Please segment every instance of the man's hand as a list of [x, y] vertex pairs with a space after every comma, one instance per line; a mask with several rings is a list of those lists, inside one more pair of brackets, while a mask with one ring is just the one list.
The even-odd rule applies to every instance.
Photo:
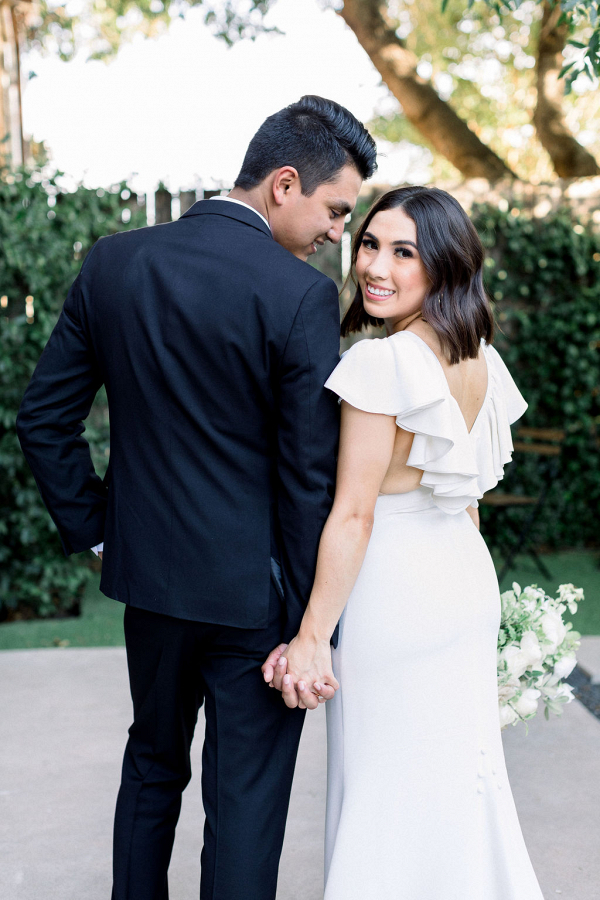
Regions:
[[[274, 687], [273, 680], [276, 667], [283, 653], [287, 648], [287, 643], [280, 643], [269, 655], [267, 659], [261, 668], [265, 680], [270, 686]], [[285, 672], [285, 667], [281, 675]], [[283, 665], [285, 666], [285, 660]]]

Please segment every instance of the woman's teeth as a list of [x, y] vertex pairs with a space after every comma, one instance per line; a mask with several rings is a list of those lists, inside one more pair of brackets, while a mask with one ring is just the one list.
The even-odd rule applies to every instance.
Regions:
[[382, 297], [386, 297], [390, 296], [395, 292], [392, 290], [376, 288], [368, 284], [367, 286], [369, 293], [370, 293], [376, 296]]

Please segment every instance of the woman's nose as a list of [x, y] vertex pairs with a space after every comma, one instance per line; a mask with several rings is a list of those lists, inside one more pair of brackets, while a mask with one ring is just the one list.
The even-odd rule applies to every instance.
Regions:
[[367, 268], [365, 271], [365, 275], [375, 280], [386, 280], [389, 274], [389, 267], [384, 255], [379, 252], [376, 257], [371, 259]]

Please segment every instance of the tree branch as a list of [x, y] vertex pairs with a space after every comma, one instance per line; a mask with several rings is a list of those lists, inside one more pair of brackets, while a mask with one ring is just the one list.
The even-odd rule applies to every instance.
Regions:
[[558, 77], [563, 64], [562, 52], [568, 37], [568, 24], [560, 22], [561, 12], [560, 4], [544, 0], [541, 28], [538, 44], [537, 73], [537, 100], [533, 120], [539, 140], [550, 156], [555, 170], [560, 177], [586, 177], [600, 174], [600, 168], [594, 158], [575, 138], [568, 128], [563, 114], [562, 105], [564, 94], [564, 80]]
[[402, 105], [403, 113], [435, 149], [448, 159], [466, 178], [482, 177], [494, 182], [503, 178], [517, 178], [503, 161], [474, 134], [448, 103], [441, 99], [431, 84], [417, 74], [417, 59], [396, 34], [393, 24], [387, 18], [387, 4], [382, 0], [344, 0], [343, 8], [337, 12], [352, 30], [391, 92]]

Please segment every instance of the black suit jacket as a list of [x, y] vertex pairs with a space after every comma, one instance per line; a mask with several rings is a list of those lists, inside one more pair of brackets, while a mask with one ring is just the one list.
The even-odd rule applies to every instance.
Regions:
[[[255, 629], [267, 625], [272, 556], [281, 562], [289, 634], [297, 628], [311, 588], [320, 533], [332, 502], [338, 429], [337, 399], [322, 386], [338, 361], [339, 321], [337, 289], [332, 281], [278, 245], [259, 216], [238, 204], [210, 200], [197, 203], [176, 222], [101, 238], [88, 254], [25, 394], [17, 421], [19, 439], [67, 554], [105, 542], [101, 589], [106, 595], [141, 608], [185, 619]], [[110, 466], [104, 483], [94, 472], [82, 425], [101, 384], [107, 387], [111, 429]]]

